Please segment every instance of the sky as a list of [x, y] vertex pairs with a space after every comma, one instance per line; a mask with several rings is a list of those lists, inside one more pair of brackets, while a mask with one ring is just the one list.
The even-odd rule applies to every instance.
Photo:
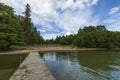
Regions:
[[31, 18], [33, 23], [37, 28], [37, 29], [43, 37], [45, 39], [51, 39], [51, 38], [55, 39], [56, 36], [59, 36], [72, 34], [76, 34], [79, 29], [85, 27], [83, 26], [96, 25], [105, 25], [108, 30], [116, 31], [120, 31], [120, 0], [0, 0], [0, 2], [4, 3], [14, 8], [15, 13], [19, 15], [24, 15], [22, 14], [25, 10], [25, 5], [28, 3], [31, 7]]

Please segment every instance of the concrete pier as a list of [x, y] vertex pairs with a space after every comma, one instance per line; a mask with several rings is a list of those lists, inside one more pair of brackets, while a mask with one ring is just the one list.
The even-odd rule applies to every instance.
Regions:
[[31, 52], [25, 59], [22, 63], [18, 68], [16, 71], [9, 80], [55, 80], [55, 79], [52, 74], [46, 66], [42, 60], [40, 56], [37, 52]]

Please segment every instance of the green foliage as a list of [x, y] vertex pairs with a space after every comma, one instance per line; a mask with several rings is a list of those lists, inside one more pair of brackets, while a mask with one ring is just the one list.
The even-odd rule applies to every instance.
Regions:
[[[43, 44], [44, 42], [44, 40], [41, 35], [40, 37], [40, 32], [36, 30], [38, 29], [32, 24], [30, 16], [31, 9], [29, 4], [26, 5], [24, 13], [24, 16], [16, 15], [15, 16], [13, 8], [10, 7], [2, 3], [0, 3], [0, 50], [7, 49], [8, 49], [12, 46], [10, 45], [30, 45]], [[120, 32], [116, 32], [110, 31], [107, 30], [104, 25], [100, 25], [96, 26], [86, 26], [82, 29], [79, 29], [77, 34], [73, 35], [61, 36], [57, 36], [55, 40], [54, 39], [46, 40], [45, 43], [48, 44], [52, 44], [69, 45], [74, 45], [78, 47], [96, 48], [110, 48], [108, 49], [115, 48], [119, 48], [120, 46]]]
[[12, 44], [16, 44], [15, 43], [17, 39], [17, 35], [18, 37], [16, 27], [15, 26], [17, 25], [15, 25], [13, 26], [14, 21], [13, 12], [12, 8], [9, 7], [1, 3], [0, 4], [0, 13], [1, 11], [0, 20], [0, 50], [9, 49]]
[[25, 17], [30, 18], [30, 15], [31, 9], [29, 4], [27, 4], [25, 10], [24, 15], [25, 13]]
[[5, 40], [0, 40], [0, 50], [5, 50], [10, 48], [10, 43]]
[[[13, 8], [12, 8], [8, 6], [3, 3], [0, 3], [0, 14], [2, 14], [4, 13], [5, 14], [15, 15], [14, 14]], [[2, 13], [1, 13], [1, 12], [2, 12]]]
[[115, 48], [119, 48], [120, 46], [120, 32], [117, 32], [109, 31], [104, 27], [106, 26], [100, 25], [96, 26], [87, 26], [82, 29], [79, 29], [77, 34], [76, 35], [62, 36], [56, 38], [55, 41], [57, 44], [67, 45], [71, 45], [72, 44], [78, 47], [94, 48], [110, 48], [108, 49]]
[[14, 12], [13, 8], [10, 7], [2, 3], [0, 3], [0, 50], [5, 50], [10, 48], [12, 44], [13, 45], [22, 45], [26, 44], [27, 45], [31, 45], [40, 44], [44, 42], [43, 38], [40, 36], [40, 32], [37, 31], [37, 30], [32, 23], [30, 17], [30, 12], [31, 12], [29, 4], [26, 5], [26, 8], [24, 13], [25, 15], [25, 17], [19, 15], [15, 15]]
[[95, 47], [95, 40], [92, 34], [88, 33], [84, 36], [84, 40], [85, 44], [84, 46], [88, 48], [93, 47]]
[[23, 19], [23, 26], [24, 38], [25, 44], [28, 45], [42, 44], [44, 41], [42, 37], [40, 36], [40, 32], [38, 32], [36, 28], [31, 21], [30, 15], [31, 9], [29, 4], [27, 4], [25, 10], [24, 15], [25, 13], [25, 17]]
[[0, 23], [0, 32], [11, 33], [17, 33], [14, 27], [11, 26], [4, 23]]
[[60, 40], [60, 43], [63, 45], [69, 45], [73, 44], [74, 35], [68, 35], [64, 37]]
[[78, 47], [84, 47], [85, 43], [84, 38], [82, 37], [77, 37], [74, 41], [74, 45], [76, 45]]
[[16, 41], [17, 35], [13, 33], [6, 33], [0, 32], [0, 50], [5, 49], [9, 48], [7, 49], [9, 49], [11, 45], [15, 43]]
[[53, 39], [48, 39], [44, 42], [47, 44], [55, 44], [55, 43]]

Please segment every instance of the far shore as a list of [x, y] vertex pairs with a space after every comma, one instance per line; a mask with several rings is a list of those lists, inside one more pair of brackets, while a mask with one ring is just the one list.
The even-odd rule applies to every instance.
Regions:
[[[28, 48], [24, 50], [14, 50], [4, 51], [0, 51], [0, 55], [7, 55], [20, 54], [27, 54], [33, 51], [41, 52], [54, 51], [78, 51], [91, 50], [109, 50], [105, 48], [80, 48], [66, 47], [31, 47], [29, 48]], [[114, 50], [120, 50], [119, 48], [114, 48], [116, 49], [111, 49]]]

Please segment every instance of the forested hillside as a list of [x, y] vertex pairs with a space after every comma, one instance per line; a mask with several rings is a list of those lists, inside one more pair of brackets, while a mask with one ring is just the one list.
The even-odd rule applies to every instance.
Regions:
[[15, 16], [14, 12], [13, 8], [12, 8], [8, 6], [3, 3], [0, 3], [0, 50], [9, 49], [11, 45], [28, 45], [41, 44], [43, 41], [43, 39], [40, 35], [36, 28], [31, 21], [30, 16], [30, 12], [31, 12], [29, 4], [26, 5], [24, 13], [24, 16], [16, 15]]

